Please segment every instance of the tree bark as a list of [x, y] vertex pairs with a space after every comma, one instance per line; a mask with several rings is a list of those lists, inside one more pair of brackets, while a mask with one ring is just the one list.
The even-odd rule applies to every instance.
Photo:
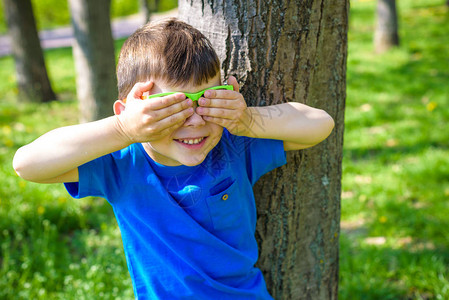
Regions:
[[9, 30], [9, 35], [11, 39], [13, 56], [15, 61], [16, 73], [20, 100], [39, 102], [44, 102], [57, 99], [53, 91], [48, 77], [43, 54], [36, 26], [31, 0], [4, 0], [4, 8]]
[[[225, 1], [179, 0], [179, 17], [201, 30], [212, 42], [222, 61], [223, 76], [235, 75], [242, 86], [241, 91], [249, 105], [268, 105], [290, 101], [296, 101], [326, 110], [335, 120], [336, 126], [330, 137], [320, 144], [310, 149], [287, 153], [287, 166], [279, 168], [261, 178], [254, 188], [258, 212], [257, 236], [260, 249], [258, 265], [263, 272], [270, 292], [275, 299], [337, 299], [338, 293], [339, 228], [340, 214], [341, 170], [345, 99], [348, 13], [349, 1], [255, 0], [229, 0]], [[272, 110], [272, 114], [282, 114], [282, 111]]]
[[117, 82], [115, 74], [115, 62], [114, 43], [111, 30], [110, 17], [110, 0], [69, 0], [71, 14], [72, 24], [74, 30], [75, 40], [73, 47], [73, 51], [77, 76], [77, 96], [80, 102], [81, 122], [86, 122], [103, 118], [112, 115], [112, 106], [117, 97]]
[[396, 0], [378, 0], [377, 5], [377, 23], [374, 37], [375, 51], [378, 53], [382, 53], [395, 46], [399, 46], [398, 22], [396, 6]]

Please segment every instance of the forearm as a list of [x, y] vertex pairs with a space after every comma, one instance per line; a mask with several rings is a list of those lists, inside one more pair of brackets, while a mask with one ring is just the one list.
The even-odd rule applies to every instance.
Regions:
[[251, 137], [284, 140], [282, 141], [307, 146], [312, 146], [324, 140], [331, 132], [334, 126], [334, 121], [325, 111], [313, 108], [303, 104], [295, 102], [291, 102], [264, 107], [249, 107], [250, 121], [246, 135]]
[[118, 117], [114, 116], [105, 119], [89, 123], [59, 128], [49, 132], [40, 137], [31, 143], [20, 148], [16, 153], [13, 161], [13, 165], [18, 175], [27, 180], [38, 182], [45, 182], [49, 179], [54, 178], [72, 170], [85, 163], [101, 156], [121, 149], [129, 145], [126, 138], [121, 135], [117, 118]]

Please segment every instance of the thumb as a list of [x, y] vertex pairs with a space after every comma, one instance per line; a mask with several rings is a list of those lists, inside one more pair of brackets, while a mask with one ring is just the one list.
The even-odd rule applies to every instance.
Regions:
[[145, 92], [149, 92], [152, 88], [155, 82], [149, 81], [146, 82], [139, 82], [135, 84], [130, 92], [127, 97], [127, 99], [128, 101], [133, 100], [142, 100]]
[[239, 92], [239, 85], [236, 78], [234, 76], [230, 76], [227, 81], [228, 84], [233, 86], [234, 91]]

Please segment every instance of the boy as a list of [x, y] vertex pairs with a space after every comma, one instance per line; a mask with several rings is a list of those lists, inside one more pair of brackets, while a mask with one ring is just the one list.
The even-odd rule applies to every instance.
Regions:
[[[56, 129], [18, 150], [13, 161], [16, 172], [25, 179], [44, 183], [63, 182], [73, 197], [97, 196], [106, 198], [112, 206], [121, 231], [125, 253], [135, 295], [139, 299], [272, 299], [267, 290], [260, 270], [254, 267], [258, 254], [255, 236], [256, 211], [252, 187], [261, 175], [286, 163], [284, 151], [307, 148], [320, 142], [329, 135], [334, 125], [332, 118], [326, 112], [297, 103], [275, 105], [281, 116], [265, 116], [263, 107], [247, 107], [234, 77], [228, 79], [229, 86], [221, 87], [219, 60], [209, 41], [196, 29], [175, 19], [147, 24], [133, 34], [123, 45], [117, 67], [119, 98], [114, 104], [114, 116], [99, 121]], [[190, 94], [206, 90], [201, 97]]]

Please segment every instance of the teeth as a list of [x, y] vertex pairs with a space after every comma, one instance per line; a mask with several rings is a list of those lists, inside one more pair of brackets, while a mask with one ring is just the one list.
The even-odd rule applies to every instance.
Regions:
[[195, 144], [199, 144], [204, 138], [203, 136], [203, 138], [195, 139], [191, 139], [179, 140], [183, 143], [191, 145]]

